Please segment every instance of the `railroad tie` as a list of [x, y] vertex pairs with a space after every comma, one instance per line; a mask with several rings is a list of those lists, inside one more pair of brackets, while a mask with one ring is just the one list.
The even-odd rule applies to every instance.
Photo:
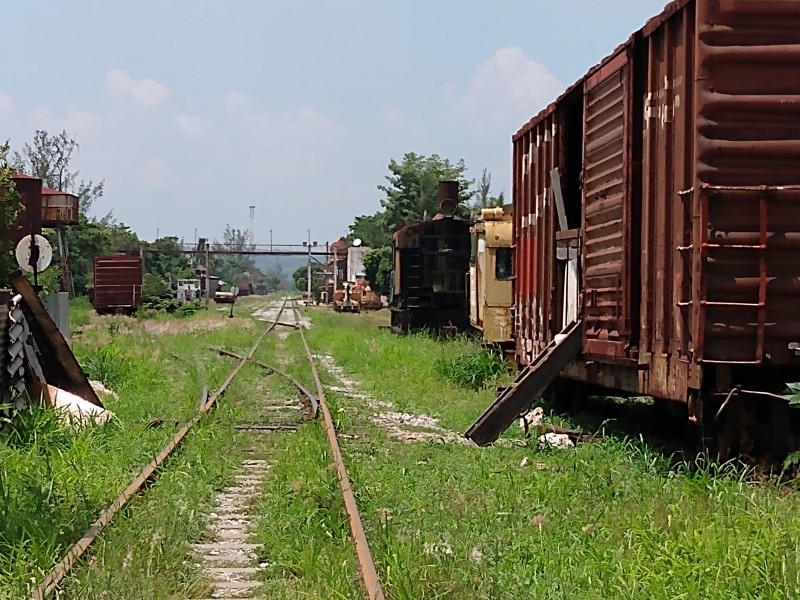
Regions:
[[210, 600], [242, 599], [251, 598], [260, 584], [257, 578], [261, 569], [256, 562], [256, 552], [260, 545], [247, 542], [254, 527], [249, 512], [251, 501], [259, 496], [258, 491], [271, 467], [267, 460], [249, 459], [243, 461], [232, 485], [216, 495], [211, 519], [210, 532], [213, 537], [212, 541], [194, 545], [194, 551], [200, 558], [205, 573], [212, 580], [213, 590]]

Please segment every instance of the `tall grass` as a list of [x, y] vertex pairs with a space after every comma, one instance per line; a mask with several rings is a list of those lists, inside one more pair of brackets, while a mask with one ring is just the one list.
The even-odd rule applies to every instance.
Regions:
[[442, 353], [435, 361], [436, 368], [440, 375], [453, 384], [467, 389], [480, 390], [488, 384], [497, 380], [507, 369], [506, 363], [501, 353], [492, 349], [480, 347], [468, 342], [459, 341], [442, 344]]

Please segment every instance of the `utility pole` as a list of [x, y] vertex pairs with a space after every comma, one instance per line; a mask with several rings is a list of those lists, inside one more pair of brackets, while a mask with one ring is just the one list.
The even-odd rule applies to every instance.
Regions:
[[[311, 288], [312, 290], [311, 281], [312, 274], [311, 261], [311, 252], [312, 244], [310, 232], [310, 228], [308, 231], [308, 241], [303, 243], [304, 246], [307, 246], [308, 250], [307, 275], [307, 303], [310, 304], [311, 302]], [[317, 242], [313, 242], [313, 247], [317, 247]]]
[[272, 233], [272, 229], [269, 230], [270, 238], [270, 252], [274, 251], [273, 250], [273, 242]]

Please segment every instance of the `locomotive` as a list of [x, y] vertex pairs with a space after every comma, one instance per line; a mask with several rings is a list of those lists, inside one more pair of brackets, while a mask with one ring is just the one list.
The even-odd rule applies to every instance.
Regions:
[[442, 334], [469, 330], [469, 322], [466, 275], [469, 269], [470, 249], [470, 221], [459, 216], [459, 185], [457, 181], [441, 181], [438, 187], [436, 213], [433, 217], [398, 229], [392, 236], [393, 275], [390, 303], [391, 329], [399, 334], [415, 330], [429, 330]]

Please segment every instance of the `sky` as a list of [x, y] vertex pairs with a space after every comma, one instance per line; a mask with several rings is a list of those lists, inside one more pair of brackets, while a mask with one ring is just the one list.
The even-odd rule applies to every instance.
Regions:
[[0, 137], [18, 150], [39, 129], [73, 134], [81, 148], [72, 163], [85, 180], [105, 180], [105, 194], [91, 211], [99, 218], [110, 211], [145, 240], [172, 234], [192, 243], [196, 235], [219, 239], [226, 225], [249, 229], [249, 205], [255, 205], [255, 242], [279, 244], [298, 244], [310, 237], [323, 244], [344, 235], [355, 216], [378, 211], [389, 163], [409, 152], [466, 161], [468, 178], [478, 179], [484, 167], [492, 173], [493, 192], [511, 193], [511, 135], [662, 8], [667, 0], [408, 0], [402, 3], [379, 0], [268, 0], [103, 2], [99, 0], [31, 0], [10, 3], [3, 8], [5, 58], [0, 69]]

